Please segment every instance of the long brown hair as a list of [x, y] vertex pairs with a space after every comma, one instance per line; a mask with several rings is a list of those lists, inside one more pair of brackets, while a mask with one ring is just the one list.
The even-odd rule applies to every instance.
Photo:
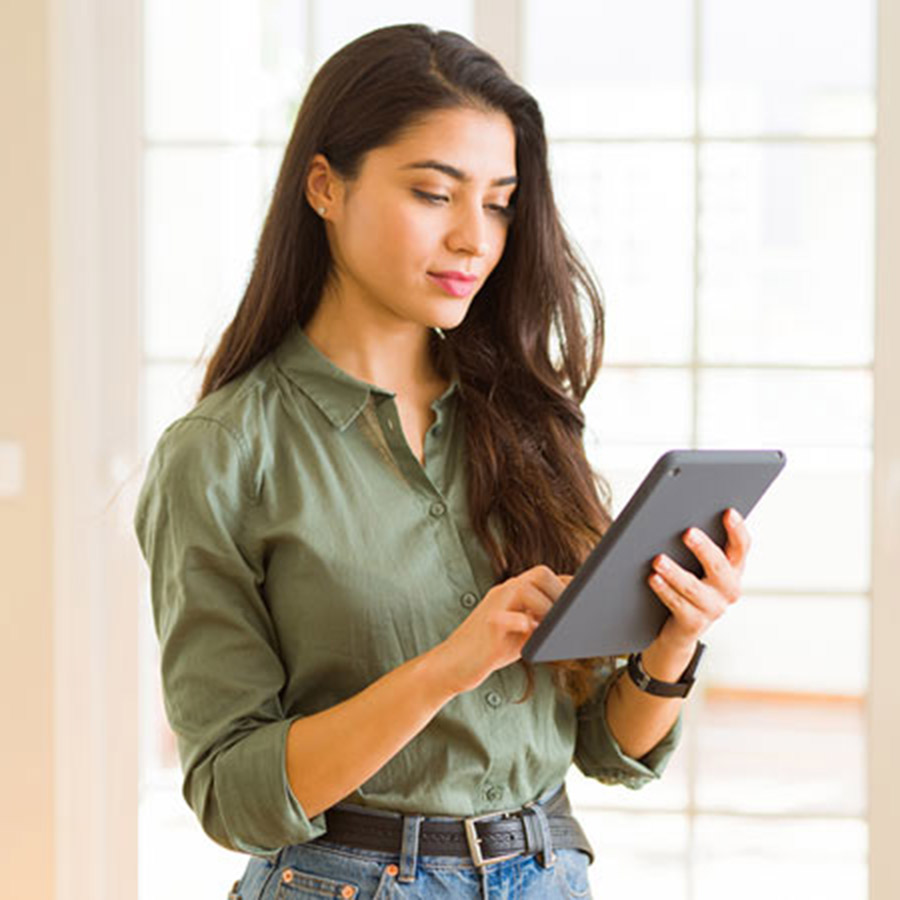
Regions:
[[[321, 66], [306, 92], [285, 151], [243, 298], [208, 364], [198, 400], [245, 372], [273, 350], [296, 323], [303, 327], [315, 311], [332, 262], [323, 223], [305, 200], [305, 181], [312, 156], [321, 152], [342, 178], [353, 181], [368, 150], [387, 144], [432, 111], [464, 106], [505, 113], [515, 130], [518, 185], [511, 199], [514, 210], [503, 255], [471, 305], [463, 322], [441, 339], [432, 331], [430, 345], [436, 370], [444, 377], [455, 370], [460, 379], [460, 402], [465, 422], [470, 523], [490, 555], [498, 583], [542, 562], [559, 574], [573, 574], [611, 523], [609, 485], [587, 462], [583, 441], [585, 421], [580, 405], [600, 369], [604, 337], [604, 308], [601, 290], [565, 235], [555, 203], [548, 166], [543, 117], [535, 98], [509, 77], [496, 59], [460, 35], [414, 23], [375, 29], [344, 46]], [[599, 668], [615, 665], [616, 656], [551, 662], [554, 684], [579, 704], [594, 692]], [[534, 691], [532, 664], [521, 659], [528, 681], [521, 703]]]

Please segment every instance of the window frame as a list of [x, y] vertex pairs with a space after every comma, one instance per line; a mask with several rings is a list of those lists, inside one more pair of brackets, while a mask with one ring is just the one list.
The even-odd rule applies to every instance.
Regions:
[[[101, 900], [136, 897], [138, 881], [138, 608], [122, 598], [139, 598], [143, 567], [132, 531], [131, 516], [143, 460], [139, 459], [140, 333], [141, 307], [142, 1], [135, 0], [49, 0], [51, 86], [51, 210], [53, 226], [53, 515], [55, 711], [55, 896], [60, 900]], [[900, 242], [900, 92], [891, 86], [900, 84], [900, 7], [885, 0], [878, 0], [875, 281], [874, 438], [873, 442], [870, 673], [868, 700], [869, 897], [880, 900], [900, 895], [900, 874], [893, 862], [895, 836], [900, 830], [900, 786], [894, 778], [894, 748], [900, 738], [900, 705], [894, 681], [894, 648], [900, 644], [900, 609], [893, 603], [895, 558], [900, 542], [900, 419], [895, 413], [900, 387], [900, 355], [890, 353], [900, 342], [900, 297], [900, 255], [891, 252]], [[475, 0], [474, 35], [519, 77], [525, 0]]]

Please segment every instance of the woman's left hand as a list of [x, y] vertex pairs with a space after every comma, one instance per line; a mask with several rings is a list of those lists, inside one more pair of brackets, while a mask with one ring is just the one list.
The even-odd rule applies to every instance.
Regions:
[[[690, 646], [741, 596], [741, 579], [751, 542], [750, 534], [743, 519], [736, 510], [731, 510], [722, 515], [728, 538], [724, 550], [699, 528], [691, 528], [681, 537], [702, 564], [705, 575], [702, 579], [687, 571], [663, 553], [651, 561], [656, 574], [649, 576], [649, 585], [672, 614], [665, 622], [658, 636], [665, 643]], [[736, 517], [732, 523], [729, 513], [733, 513]]]

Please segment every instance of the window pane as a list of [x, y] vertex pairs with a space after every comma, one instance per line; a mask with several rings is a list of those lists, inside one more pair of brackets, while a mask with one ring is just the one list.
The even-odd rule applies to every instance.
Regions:
[[473, 19], [472, 0], [381, 0], [377, 4], [366, 0], [329, 0], [316, 3], [316, 10], [314, 38], [316, 47], [314, 66], [318, 67], [337, 50], [355, 38], [376, 28], [389, 25], [421, 22], [434, 28], [454, 31], [472, 39], [473, 35]]
[[306, 0], [190, 0], [148, 0], [144, 4], [144, 37], [145, 135], [152, 140], [234, 140], [285, 139], [291, 127], [304, 82], [307, 8]]
[[647, 898], [664, 897], [668, 900], [689, 900], [685, 859], [688, 849], [688, 819], [685, 815], [609, 812], [575, 808], [575, 813], [590, 840], [596, 856], [595, 863], [588, 868], [592, 895], [598, 898], [623, 897]]
[[864, 371], [813, 372], [749, 370], [701, 371], [699, 387], [699, 432], [701, 445], [742, 446], [751, 447], [820, 446], [870, 447], [872, 439], [872, 374]]
[[690, 0], [609, 0], [603, 3], [585, 3], [580, 0], [557, 0], [550, 2], [524, 4], [524, 51], [523, 80], [541, 105], [550, 137], [580, 137], [660, 135], [686, 136], [693, 130], [693, 38]]
[[233, 317], [248, 279], [263, 214], [262, 195], [265, 166], [260, 150], [250, 147], [225, 149], [149, 149], [145, 155], [145, 262], [144, 348], [150, 356], [195, 358], [202, 352], [211, 353], [222, 330]]
[[873, 281], [874, 277], [873, 150], [872, 146], [766, 146], [749, 144], [703, 146], [701, 153], [700, 275], [700, 352], [703, 360], [715, 362], [869, 363], [873, 352]]
[[693, 277], [694, 175], [692, 151], [689, 145], [630, 144], [626, 146], [593, 145], [588, 143], [551, 144], [550, 153], [554, 191], [569, 234], [594, 269], [606, 299], [606, 362], [686, 362], [690, 359], [693, 323], [692, 292]]
[[869, 657], [869, 602], [867, 597], [826, 597], [813, 595], [787, 596], [757, 596], [745, 591], [741, 597], [710, 629], [708, 684], [721, 688], [819, 693], [835, 695], [860, 696], [867, 690]]
[[789, 815], [864, 815], [866, 783], [865, 717], [863, 703], [839, 702], [810, 703], [783, 701], [730, 700], [726, 695], [723, 699], [705, 698], [696, 720], [696, 804], [705, 811], [719, 811]]
[[223, 900], [233, 884], [241, 876], [250, 857], [229, 850], [216, 843], [203, 832], [199, 822], [181, 796], [180, 774], [176, 769], [166, 773], [160, 773], [153, 783], [146, 785], [140, 801], [138, 850], [139, 856], [139, 900]]
[[861, 820], [816, 820], [778, 821], [743, 819], [713, 816], [698, 816], [696, 828], [696, 846], [697, 862], [694, 868], [694, 897], [698, 900], [758, 900], [763, 897], [781, 898], [800, 897], [821, 900], [866, 900], [868, 890], [866, 865], [867, 845], [866, 824]]
[[691, 391], [690, 372], [681, 370], [617, 369], [602, 368], [594, 384], [584, 400], [583, 407], [587, 420], [587, 428], [601, 448], [616, 444], [655, 444], [662, 442], [683, 445], [689, 440], [690, 430]]
[[788, 446], [786, 467], [750, 514], [747, 522], [753, 541], [743, 581], [743, 589], [750, 594], [756, 589], [865, 593], [869, 590], [871, 450], [798, 448]]
[[847, 135], [871, 135], [875, 127], [875, 51], [876, 33], [874, 0], [797, 0], [785, 4], [782, 0], [706, 0], [702, 4], [702, 30], [701, 125], [703, 132], [720, 134], [783, 133]]
[[142, 453], [145, 457], [152, 450], [163, 430], [177, 418], [190, 410], [196, 401], [204, 373], [205, 366], [201, 364], [194, 365], [186, 363], [151, 363], [144, 364], [143, 371], [142, 425]]

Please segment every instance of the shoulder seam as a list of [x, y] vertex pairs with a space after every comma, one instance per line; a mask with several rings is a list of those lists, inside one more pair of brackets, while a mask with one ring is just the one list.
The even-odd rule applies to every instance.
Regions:
[[223, 429], [237, 444], [239, 453], [239, 465], [241, 480], [246, 497], [254, 504], [259, 502], [252, 489], [247, 472], [249, 456], [249, 449], [242, 434], [229, 426], [219, 419], [211, 416], [189, 413], [172, 423], [173, 426], [183, 422], [192, 421], [199, 421], [213, 423]]

